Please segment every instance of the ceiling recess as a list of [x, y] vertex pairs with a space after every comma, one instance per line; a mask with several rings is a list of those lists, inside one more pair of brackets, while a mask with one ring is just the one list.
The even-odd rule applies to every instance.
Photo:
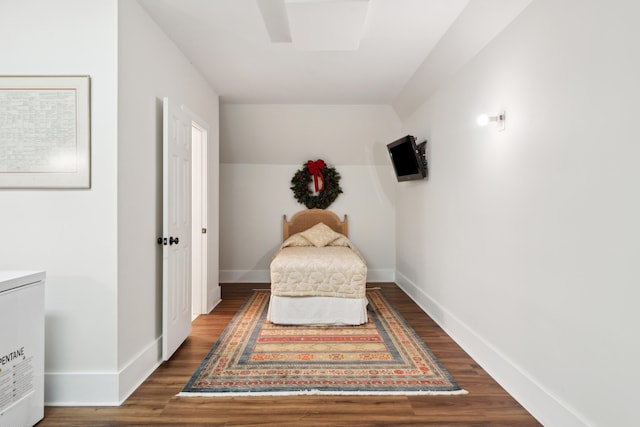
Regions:
[[370, 0], [256, 0], [263, 17], [267, 31], [272, 42], [277, 43], [291, 43], [297, 50], [306, 51], [353, 51], [358, 49], [363, 35]]

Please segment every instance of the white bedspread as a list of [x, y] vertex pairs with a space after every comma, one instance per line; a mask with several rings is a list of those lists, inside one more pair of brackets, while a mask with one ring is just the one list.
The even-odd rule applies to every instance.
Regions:
[[367, 268], [364, 262], [350, 248], [342, 246], [328, 246], [323, 248], [309, 247], [292, 247], [281, 250], [271, 263], [271, 289], [273, 295], [284, 296], [318, 296], [352, 298], [361, 298], [365, 296], [365, 292]]
[[321, 223], [304, 232], [295, 234], [285, 241], [271, 262], [271, 295], [282, 296], [315, 296], [349, 298], [365, 298], [367, 267], [360, 253], [350, 240], [341, 234], [337, 233]]

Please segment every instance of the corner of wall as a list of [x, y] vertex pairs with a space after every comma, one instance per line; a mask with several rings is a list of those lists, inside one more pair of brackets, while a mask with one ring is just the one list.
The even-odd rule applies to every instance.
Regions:
[[470, 2], [403, 88], [393, 103], [393, 108], [402, 121], [408, 118], [449, 78], [457, 72], [491, 41], [498, 34], [520, 14], [533, 0], [513, 0], [506, 2], [499, 0], [490, 0], [481, 2]]

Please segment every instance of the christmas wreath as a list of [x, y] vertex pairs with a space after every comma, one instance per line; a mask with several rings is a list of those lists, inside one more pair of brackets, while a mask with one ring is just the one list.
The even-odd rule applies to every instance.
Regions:
[[[291, 181], [291, 188], [297, 201], [309, 208], [325, 209], [332, 204], [342, 191], [339, 182], [341, 177], [334, 167], [328, 167], [322, 159], [314, 161], [310, 160], [299, 170], [294, 175]], [[313, 179], [315, 192], [310, 189], [310, 183]]]

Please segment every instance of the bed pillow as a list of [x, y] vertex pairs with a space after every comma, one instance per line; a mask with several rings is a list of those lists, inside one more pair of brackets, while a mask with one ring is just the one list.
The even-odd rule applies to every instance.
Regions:
[[305, 238], [298, 233], [296, 233], [283, 242], [282, 247], [298, 247], [313, 246], [309, 240]]
[[319, 247], [323, 247], [334, 241], [343, 235], [334, 231], [328, 226], [321, 222], [306, 230], [300, 233], [299, 234], [311, 242], [314, 246]]

